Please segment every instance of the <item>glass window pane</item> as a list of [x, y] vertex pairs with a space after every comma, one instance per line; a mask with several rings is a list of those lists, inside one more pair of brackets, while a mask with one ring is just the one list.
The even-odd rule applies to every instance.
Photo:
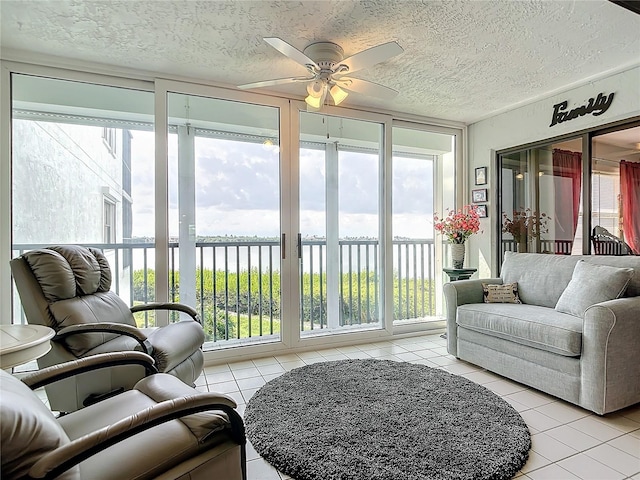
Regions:
[[580, 254], [582, 250], [581, 208], [582, 176], [582, 164], [581, 139], [569, 141], [501, 156], [502, 192], [502, 251], [534, 252], [556, 254]]
[[377, 123], [302, 112], [300, 116], [300, 182], [299, 186], [300, 224], [302, 254], [300, 260], [300, 327], [302, 335], [369, 328], [380, 328], [382, 307], [380, 284], [382, 269], [380, 265], [380, 175], [382, 126]]
[[[103, 249], [113, 274], [112, 289], [130, 305], [154, 299], [152, 275], [154, 240], [154, 197], [153, 164], [154, 155], [153, 128], [153, 94], [149, 92], [25, 75], [12, 74], [12, 231], [13, 257], [36, 247], [59, 244], [79, 244]], [[141, 326], [153, 324], [153, 316], [141, 314], [137, 319]], [[22, 321], [19, 302], [16, 296], [14, 321]]]
[[392, 190], [393, 272], [394, 321], [397, 324], [410, 321], [435, 319], [436, 311], [435, 284], [435, 255], [433, 222], [435, 195], [434, 172], [438, 162], [453, 161], [453, 139], [451, 135], [428, 132], [405, 128], [393, 127]]
[[169, 181], [170, 295], [173, 300], [195, 306], [203, 320], [206, 336], [205, 350], [263, 341], [277, 341], [280, 337], [280, 180], [279, 113], [277, 108], [190, 95], [170, 93], [168, 97], [169, 121]]

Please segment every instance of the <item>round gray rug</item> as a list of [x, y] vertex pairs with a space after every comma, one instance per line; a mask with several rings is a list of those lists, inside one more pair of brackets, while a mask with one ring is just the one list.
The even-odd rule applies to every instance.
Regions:
[[382, 360], [343, 360], [313, 364], [293, 370], [267, 383], [249, 401], [244, 416], [247, 435], [257, 452], [280, 471], [300, 480], [339, 480], [511, 479], [526, 462], [531, 444], [529, 430], [520, 415], [505, 401], [487, 389], [461, 377], [420, 365]]

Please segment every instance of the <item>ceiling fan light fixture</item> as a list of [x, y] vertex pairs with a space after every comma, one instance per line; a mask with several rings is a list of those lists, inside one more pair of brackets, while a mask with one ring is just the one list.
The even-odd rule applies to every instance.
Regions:
[[318, 110], [321, 108], [322, 104], [322, 97], [315, 97], [310, 95], [305, 98], [305, 102], [311, 107]]
[[348, 93], [342, 89], [337, 85], [334, 85], [330, 90], [329, 92], [336, 106], [343, 102], [347, 97]]
[[326, 86], [325, 83], [320, 80], [316, 80], [307, 84], [307, 91], [310, 97], [320, 99], [323, 95]]

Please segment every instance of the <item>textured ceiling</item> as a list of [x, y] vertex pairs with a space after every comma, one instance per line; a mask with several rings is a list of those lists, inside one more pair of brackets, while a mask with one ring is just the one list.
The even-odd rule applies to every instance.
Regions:
[[[640, 64], [640, 16], [605, 0], [551, 1], [450, 1], [377, 0], [363, 1], [335, 0], [311, 1], [133, 0], [0, 0], [2, 57], [7, 59], [40, 58], [50, 56], [144, 70], [166, 76], [189, 77], [227, 86], [281, 77], [304, 75], [306, 70], [265, 43], [261, 38], [276, 35], [301, 50], [315, 41], [331, 41], [343, 46], [346, 56], [394, 39], [405, 49], [403, 54], [354, 75], [401, 91], [393, 101], [383, 101], [352, 93], [343, 105], [371, 107], [468, 123], [601, 74]], [[303, 84], [279, 87], [276, 91], [300, 98], [304, 92]]]

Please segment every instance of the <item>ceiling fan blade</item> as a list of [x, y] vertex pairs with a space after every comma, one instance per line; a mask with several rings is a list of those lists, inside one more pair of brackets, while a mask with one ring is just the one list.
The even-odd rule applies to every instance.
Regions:
[[300, 82], [309, 81], [313, 80], [313, 77], [287, 77], [289, 78], [284, 78], [262, 81], [246, 84], [240, 85], [236, 88], [243, 89], [251, 89], [279, 85], [283, 84]]
[[342, 77], [342, 78], [334, 80], [335, 84], [347, 90], [358, 93], [370, 96], [387, 99], [392, 99], [396, 97], [398, 93], [397, 91], [388, 87], [368, 81], [355, 78], [350, 78]]
[[359, 70], [364, 69], [384, 61], [403, 52], [403, 48], [396, 42], [389, 42], [365, 50], [355, 54], [340, 61], [340, 65], [346, 65], [349, 69], [347, 73], [351, 73]]
[[315, 68], [321, 70], [316, 63], [302, 52], [297, 49], [291, 45], [281, 39], [277, 37], [267, 37], [263, 40], [286, 56], [292, 59], [298, 63], [304, 66], [311, 65]]

